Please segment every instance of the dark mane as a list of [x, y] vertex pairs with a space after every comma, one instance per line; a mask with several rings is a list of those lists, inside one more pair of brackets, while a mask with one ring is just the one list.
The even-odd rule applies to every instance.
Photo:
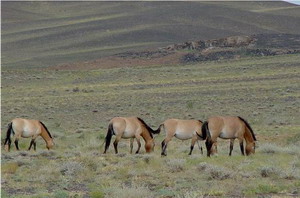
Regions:
[[149, 133], [149, 134], [151, 137], [152, 139], [153, 137], [152, 133], [154, 133], [153, 129], [150, 128], [141, 118], [137, 117], [138, 120], [142, 123]]
[[45, 125], [45, 124], [40, 121], [39, 121], [42, 126], [43, 126], [50, 137], [51, 139], [52, 137], [49, 131]]
[[202, 125], [203, 121], [199, 120], [198, 120]]
[[238, 116], [239, 119], [243, 121], [246, 125], [247, 127], [250, 131], [255, 142], [257, 140], [253, 131], [253, 130], [247, 121], [241, 117]]

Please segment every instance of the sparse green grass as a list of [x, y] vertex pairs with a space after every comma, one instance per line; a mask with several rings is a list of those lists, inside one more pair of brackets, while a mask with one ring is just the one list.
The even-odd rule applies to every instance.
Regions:
[[[250, 58], [232, 61], [202, 63], [183, 66], [103, 69], [91, 71], [57, 71], [37, 69], [2, 69], [2, 125], [1, 131], [5, 132], [7, 124], [13, 117], [23, 117], [43, 120], [54, 137], [55, 147], [53, 151], [47, 151], [41, 137], [37, 142], [37, 152], [27, 150], [30, 140], [20, 139], [21, 152], [16, 152], [13, 146], [11, 153], [2, 152], [2, 197], [142, 197], [163, 197], [248, 196], [270, 195], [287, 196], [291, 194], [299, 195], [299, 131], [298, 115], [299, 105], [299, 55], [285, 55], [285, 56]], [[139, 155], [129, 155], [129, 140], [121, 140], [119, 147], [120, 154], [114, 155], [112, 144], [107, 155], [102, 155], [104, 138], [107, 130], [107, 124], [113, 116], [140, 116], [152, 127], [156, 129], [162, 121], [168, 118], [190, 119], [192, 118], [204, 120], [213, 115], [239, 115], [248, 120], [257, 135], [258, 147], [255, 155], [247, 157], [241, 156], [238, 141], [235, 142], [233, 156], [228, 158], [229, 141], [221, 139], [218, 143], [219, 156], [209, 158], [201, 154], [197, 145], [192, 156], [188, 156], [190, 141], [180, 141], [174, 138], [168, 145], [168, 156], [161, 158], [160, 153], [160, 143], [164, 137], [163, 133], [155, 137], [156, 146], [154, 154], [145, 154], [143, 146]], [[134, 150], [138, 147], [135, 142]]]

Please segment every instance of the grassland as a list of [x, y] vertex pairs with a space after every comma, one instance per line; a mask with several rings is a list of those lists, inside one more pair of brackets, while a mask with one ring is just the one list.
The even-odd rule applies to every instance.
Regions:
[[1, 13], [2, 19], [1, 24], [2, 67], [42, 67], [59, 64], [81, 61], [92, 60], [128, 50], [135, 50], [161, 47], [170, 44], [185, 42], [189, 40], [212, 39], [236, 35], [248, 35], [262, 33], [278, 33], [299, 34], [300, 30], [299, 17], [299, 7], [285, 2], [170, 2], [39, 2], [6, 2], [2, 3]]
[[[94, 70], [75, 70], [61, 71], [39, 68], [33, 69], [2, 68], [2, 120], [1, 131], [6, 132], [6, 124], [14, 117], [22, 117], [42, 120], [48, 127], [55, 139], [55, 149], [47, 152], [42, 139], [38, 139], [37, 151], [25, 152], [30, 140], [21, 139], [20, 146], [23, 151], [2, 152], [1, 160], [2, 186], [1, 197], [200, 197], [209, 196], [213, 197], [244, 196], [248, 197], [265, 196], [300, 196], [299, 129], [299, 109], [300, 105], [299, 84], [300, 75], [299, 66], [300, 54], [275, 56], [215, 62], [209, 62], [186, 65], [140, 67], [129, 67]], [[255, 155], [248, 157], [241, 157], [237, 142], [232, 157], [228, 157], [229, 141], [219, 141], [219, 156], [210, 158], [201, 155], [199, 149], [195, 149], [192, 157], [188, 155], [190, 141], [172, 140], [168, 147], [168, 156], [161, 158], [160, 153], [160, 143], [164, 137], [163, 133], [155, 137], [156, 147], [153, 154], [145, 154], [144, 148], [139, 155], [129, 155], [129, 140], [121, 140], [119, 147], [120, 154], [114, 155], [112, 146], [107, 154], [103, 155], [103, 144], [108, 122], [113, 116], [133, 116], [142, 117], [154, 129], [163, 121], [168, 118], [193, 119], [204, 119], [214, 115], [238, 115], [246, 118], [253, 127], [258, 139], [258, 147]]]

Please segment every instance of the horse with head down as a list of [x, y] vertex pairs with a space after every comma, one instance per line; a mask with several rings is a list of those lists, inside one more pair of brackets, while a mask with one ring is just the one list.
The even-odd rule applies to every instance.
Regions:
[[143, 138], [145, 142], [145, 148], [147, 153], [148, 153], [154, 150], [155, 142], [154, 144], [153, 134], [159, 133], [159, 130], [154, 130], [149, 127], [141, 118], [135, 117], [116, 117], [112, 119], [111, 119], [109, 123], [107, 134], [105, 138], [105, 148], [104, 153], [106, 153], [109, 147], [111, 140], [112, 136], [115, 135], [116, 137], [114, 143], [113, 143], [116, 155], [118, 152], [118, 148], [117, 150], [118, 143], [122, 137], [123, 138], [126, 139], [131, 138], [130, 144], [131, 150], [132, 153], [133, 145], [133, 141], [134, 137], [136, 139], [138, 144], [138, 148], [135, 154], [139, 153], [141, 145], [140, 139]]

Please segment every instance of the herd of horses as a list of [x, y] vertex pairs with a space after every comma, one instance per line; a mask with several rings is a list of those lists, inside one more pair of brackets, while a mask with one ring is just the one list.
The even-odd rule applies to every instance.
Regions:
[[[238, 116], [216, 116], [210, 118], [204, 122], [200, 120], [190, 120], [168, 119], [159, 125], [158, 129], [154, 130], [150, 127], [139, 117], [116, 117], [110, 120], [107, 133], [105, 139], [105, 144], [104, 155], [107, 151], [111, 142], [112, 136], [116, 136], [113, 144], [116, 155], [118, 152], [118, 142], [122, 139], [120, 138], [130, 139], [130, 153], [132, 153], [134, 140], [135, 138], [139, 147], [135, 153], [139, 153], [141, 146], [141, 138], [143, 138], [145, 142], [145, 149], [147, 153], [154, 151], [155, 143], [153, 134], [159, 134], [163, 130], [166, 135], [164, 139], [161, 143], [161, 156], [167, 156], [167, 144], [175, 137], [181, 140], [186, 140], [191, 139], [191, 143], [189, 155], [191, 155], [194, 148], [195, 143], [200, 140], [205, 141], [208, 157], [217, 153], [217, 138], [230, 139], [230, 148], [229, 155], [231, 156], [235, 139], [239, 139], [241, 154], [246, 155], [255, 154], [255, 144], [256, 138], [252, 128], [246, 120]], [[34, 150], [36, 150], [36, 137], [41, 136], [45, 141], [47, 149], [51, 149], [54, 145], [53, 139], [48, 129], [41, 121], [24, 119], [20, 118], [15, 118], [9, 123], [4, 146], [6, 151], [10, 151], [11, 144], [13, 139], [16, 149], [19, 150], [18, 142], [21, 137], [26, 138], [32, 138], [28, 150], [30, 150], [33, 144]], [[246, 144], [244, 149], [244, 139]], [[203, 153], [202, 147], [198, 146], [201, 148], [201, 152]]]

